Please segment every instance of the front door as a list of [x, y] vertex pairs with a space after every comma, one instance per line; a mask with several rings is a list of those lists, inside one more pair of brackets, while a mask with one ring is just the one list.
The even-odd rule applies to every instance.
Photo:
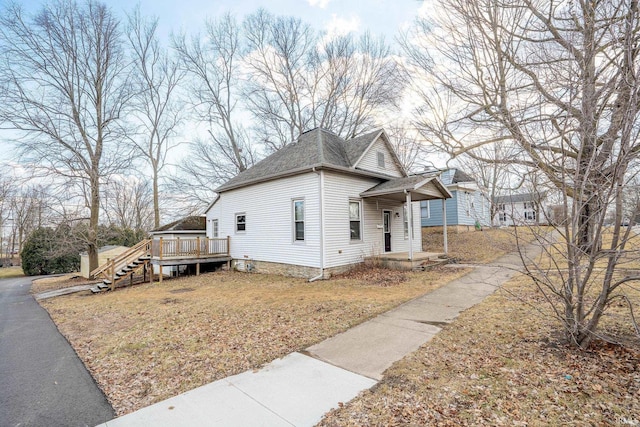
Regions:
[[383, 225], [384, 247], [384, 252], [391, 252], [391, 218], [392, 212], [384, 210], [383, 213]]

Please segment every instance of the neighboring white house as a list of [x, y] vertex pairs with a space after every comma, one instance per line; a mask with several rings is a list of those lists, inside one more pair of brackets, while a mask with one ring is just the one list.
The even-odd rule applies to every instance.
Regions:
[[497, 196], [494, 200], [496, 211], [493, 221], [493, 224], [500, 226], [527, 225], [545, 225], [549, 223], [546, 202], [546, 193], [523, 193], [514, 195]]
[[[157, 244], [160, 239], [176, 241], [176, 245], [180, 245], [179, 239], [184, 239], [184, 243], [187, 244], [189, 239], [202, 238], [206, 238], [206, 220], [204, 216], [188, 216], [181, 219], [162, 226], [155, 230], [149, 232], [150, 237], [155, 241], [151, 244]], [[180, 269], [186, 269], [187, 265], [162, 266], [162, 274], [172, 276], [178, 274]], [[154, 273], [158, 275], [160, 267], [159, 265], [154, 265]]]
[[206, 212], [208, 238], [230, 237], [230, 253], [235, 269], [277, 273], [310, 278], [327, 277], [371, 256], [387, 253], [405, 253], [408, 259], [421, 249], [420, 207], [418, 201], [452, 197], [435, 175], [408, 176], [399, 161], [384, 130], [379, 130], [346, 141], [333, 133], [322, 129], [315, 129], [302, 134], [295, 143], [291, 143], [216, 189], [218, 195]]

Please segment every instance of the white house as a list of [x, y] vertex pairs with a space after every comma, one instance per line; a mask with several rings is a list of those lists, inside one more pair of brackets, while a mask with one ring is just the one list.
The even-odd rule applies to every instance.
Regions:
[[[150, 232], [149, 233], [154, 245], [158, 245], [161, 238], [162, 239], [175, 242], [176, 249], [180, 252], [185, 244], [190, 244], [190, 240], [197, 238], [206, 238], [206, 220], [204, 216], [188, 216], [162, 226]], [[163, 266], [161, 270], [159, 265], [154, 265], [154, 273], [159, 274], [160, 270], [165, 275], [174, 276], [187, 268], [187, 264], [183, 265], [177, 265]], [[184, 239], [182, 245], [180, 239]]]
[[235, 269], [285, 274], [315, 279], [329, 276], [371, 256], [402, 252], [408, 260], [421, 250], [420, 201], [452, 197], [435, 174], [411, 176], [403, 169], [384, 131], [379, 130], [346, 141], [333, 133], [322, 129], [315, 129], [301, 134], [296, 143], [291, 143], [216, 189], [218, 195], [206, 212], [206, 231], [209, 238], [229, 237], [229, 252]]
[[494, 224], [500, 226], [527, 225], [545, 225], [549, 223], [546, 202], [546, 193], [522, 193], [518, 194], [498, 196], [494, 199], [495, 208], [495, 215], [493, 219]]

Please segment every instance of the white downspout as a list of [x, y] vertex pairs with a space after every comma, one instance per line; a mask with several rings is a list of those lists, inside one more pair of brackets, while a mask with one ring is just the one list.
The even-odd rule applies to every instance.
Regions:
[[309, 282], [313, 282], [320, 279], [324, 278], [324, 253], [325, 249], [324, 244], [325, 240], [324, 231], [324, 204], [324, 172], [321, 170], [318, 172], [314, 166], [313, 171], [319, 174], [319, 205], [320, 219], [319, 217], [320, 225], [319, 223], [320, 231], [320, 274], [317, 276], [310, 279], [309, 278]]
[[412, 261], [413, 259], [413, 232], [414, 228], [411, 201], [411, 194], [408, 190], [404, 190], [406, 196], [406, 200], [407, 208], [406, 206], [408, 226], [409, 250], [409, 260]]

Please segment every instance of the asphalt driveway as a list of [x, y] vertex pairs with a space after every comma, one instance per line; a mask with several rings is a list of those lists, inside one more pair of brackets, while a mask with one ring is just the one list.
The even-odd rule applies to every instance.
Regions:
[[32, 278], [0, 279], [0, 426], [94, 426], [114, 418], [114, 413], [106, 398], [67, 341], [59, 332], [46, 311], [40, 307], [29, 293]]

